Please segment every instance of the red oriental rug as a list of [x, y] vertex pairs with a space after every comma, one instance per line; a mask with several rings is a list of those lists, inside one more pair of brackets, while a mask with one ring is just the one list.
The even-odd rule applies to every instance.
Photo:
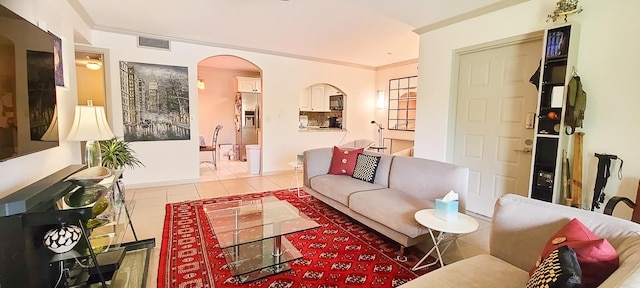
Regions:
[[[299, 199], [294, 192], [279, 191], [167, 204], [158, 275], [158, 287], [284, 287], [317, 288], [344, 287], [396, 287], [431, 270], [424, 269], [414, 272], [410, 269], [425, 253], [411, 247], [405, 251], [408, 261], [400, 262], [395, 260], [399, 245], [320, 201], [312, 197]], [[207, 204], [238, 199], [262, 198], [270, 195], [287, 201], [321, 225], [317, 228], [292, 234], [286, 236], [305, 256], [291, 263], [292, 270], [240, 285], [227, 268], [224, 256], [202, 206]]]

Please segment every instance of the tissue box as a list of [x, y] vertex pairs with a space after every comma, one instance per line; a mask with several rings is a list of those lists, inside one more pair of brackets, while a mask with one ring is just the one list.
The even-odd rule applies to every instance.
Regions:
[[453, 201], [445, 202], [440, 199], [435, 199], [435, 216], [443, 220], [448, 221], [456, 221], [458, 218], [458, 201]]

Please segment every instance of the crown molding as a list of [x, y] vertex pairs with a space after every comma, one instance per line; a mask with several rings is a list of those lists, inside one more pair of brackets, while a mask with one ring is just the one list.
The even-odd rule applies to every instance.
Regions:
[[413, 64], [417, 64], [419, 59], [417, 58], [413, 59], [411, 59], [399, 62], [388, 64], [376, 67], [375, 68], [376, 71], [386, 69], [398, 67]]
[[84, 8], [79, 2], [78, 0], [67, 0], [67, 1], [70, 5], [89, 27], [92, 28], [95, 26], [95, 23], [88, 13]]
[[504, 1], [500, 1], [493, 4], [482, 7], [459, 15], [436, 22], [413, 30], [416, 33], [420, 35], [431, 31], [457, 23], [480, 16], [503, 9], [526, 2], [531, 0], [506, 0]]

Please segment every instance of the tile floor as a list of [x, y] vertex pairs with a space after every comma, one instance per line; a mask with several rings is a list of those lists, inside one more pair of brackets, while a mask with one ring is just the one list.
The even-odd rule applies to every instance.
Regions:
[[[159, 257], [165, 211], [165, 207], [167, 203], [252, 193], [285, 189], [289, 188], [294, 178], [293, 168], [289, 173], [257, 177], [249, 174], [246, 162], [226, 161], [219, 161], [217, 171], [213, 171], [211, 164], [201, 164], [201, 183], [131, 189], [126, 189], [126, 198], [134, 200], [134, 205], [131, 216], [138, 239], [156, 238], [156, 245], [149, 263], [149, 273], [147, 279], [147, 287], [156, 287]], [[458, 238], [458, 247], [453, 244], [443, 256], [444, 263], [449, 263], [476, 255], [489, 253], [489, 232], [490, 222], [484, 217], [475, 217], [480, 225], [477, 231]], [[430, 243], [422, 243], [418, 246], [424, 250], [430, 248]], [[129, 232], [125, 237], [125, 241], [133, 241], [133, 236]]]

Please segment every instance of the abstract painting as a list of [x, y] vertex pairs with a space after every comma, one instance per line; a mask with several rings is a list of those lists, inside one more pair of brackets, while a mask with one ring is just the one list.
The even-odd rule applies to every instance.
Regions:
[[187, 67], [152, 64], [123, 61], [119, 61], [124, 132], [124, 139], [129, 142], [142, 141], [185, 140], [190, 139], [189, 90], [188, 83], [188, 71]]

